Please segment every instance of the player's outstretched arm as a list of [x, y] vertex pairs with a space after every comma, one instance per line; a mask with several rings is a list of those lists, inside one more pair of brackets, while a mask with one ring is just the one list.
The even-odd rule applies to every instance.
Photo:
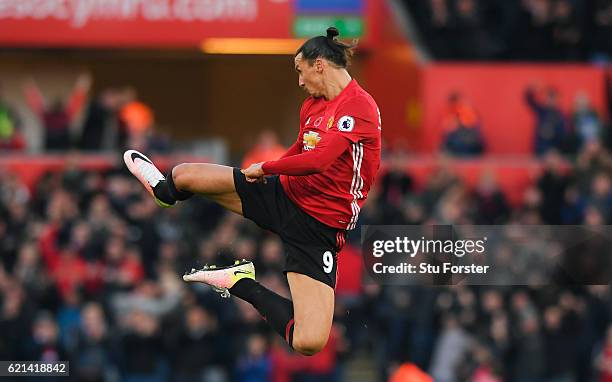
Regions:
[[315, 149], [274, 161], [265, 162], [262, 166], [263, 174], [270, 175], [276, 174], [283, 175], [291, 175], [296, 176], [320, 173], [324, 171], [343, 153], [347, 150], [350, 144], [349, 140], [339, 134], [329, 133], [325, 137]]
[[318, 147], [313, 150], [290, 156], [283, 157], [277, 160], [253, 164], [249, 167], [240, 171], [246, 176], [248, 182], [265, 182], [264, 175], [286, 175], [299, 176], [320, 173], [326, 170], [349, 146], [350, 142], [346, 139], [338, 134], [328, 134]]
[[301, 153], [301, 142], [295, 142], [294, 144], [290, 146], [287, 150], [279, 159], [281, 159], [299, 154]]

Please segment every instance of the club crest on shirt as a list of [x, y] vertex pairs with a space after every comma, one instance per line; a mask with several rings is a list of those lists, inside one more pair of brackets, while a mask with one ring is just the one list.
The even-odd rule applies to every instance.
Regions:
[[332, 115], [328, 121], [327, 125], [327, 129], [331, 128], [333, 125], [334, 121], [334, 117]]
[[353, 130], [355, 122], [353, 117], [349, 116], [343, 116], [338, 120], [338, 124], [337, 126], [339, 131], [345, 132], [349, 132]]
[[321, 138], [317, 132], [314, 132], [310, 131], [303, 134], [303, 147], [305, 151], [308, 151], [314, 149]]

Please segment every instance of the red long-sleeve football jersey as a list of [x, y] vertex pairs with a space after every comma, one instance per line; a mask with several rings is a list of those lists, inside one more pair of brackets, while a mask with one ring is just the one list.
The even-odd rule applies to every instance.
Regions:
[[300, 131], [296, 142], [281, 159], [264, 163], [263, 169], [266, 174], [280, 174], [280, 181], [288, 197], [305, 212], [326, 225], [337, 228], [349, 230], [355, 228], [360, 210], [366, 199], [380, 165], [381, 145], [381, 119], [379, 111], [374, 99], [353, 79], [342, 92], [330, 102], [322, 98], [309, 97], [305, 100], [300, 111]]

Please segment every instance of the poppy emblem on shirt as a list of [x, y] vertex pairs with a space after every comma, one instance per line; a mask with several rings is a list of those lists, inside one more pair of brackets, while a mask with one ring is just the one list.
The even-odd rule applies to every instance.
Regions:
[[338, 124], [337, 126], [339, 131], [345, 132], [349, 132], [353, 130], [355, 122], [354, 123], [354, 118], [350, 116], [343, 116], [338, 120]]
[[303, 134], [303, 138], [304, 150], [308, 151], [314, 149], [321, 138], [317, 132], [314, 132], [310, 131]]

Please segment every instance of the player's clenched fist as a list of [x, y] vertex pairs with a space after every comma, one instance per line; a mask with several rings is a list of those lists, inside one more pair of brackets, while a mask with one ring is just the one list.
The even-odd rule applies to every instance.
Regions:
[[251, 183], [258, 182], [262, 182], [267, 183], [264, 176], [264, 172], [262, 168], [263, 162], [259, 163], [253, 164], [247, 168], [240, 171], [246, 176], [246, 180]]

